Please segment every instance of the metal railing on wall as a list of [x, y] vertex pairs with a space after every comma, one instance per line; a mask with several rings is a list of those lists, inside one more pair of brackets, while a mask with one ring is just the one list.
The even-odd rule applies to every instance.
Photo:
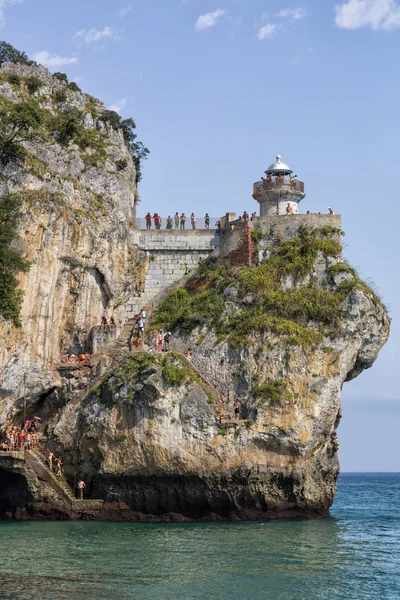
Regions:
[[303, 182], [299, 180], [295, 179], [289, 180], [275, 178], [277, 179], [271, 181], [267, 180], [260, 181], [254, 184], [253, 193], [255, 194], [258, 192], [274, 190], [279, 190], [299, 192], [304, 193], [305, 186]]
[[[193, 227], [190, 217], [187, 217], [183, 228], [182, 226], [180, 218], [177, 227], [173, 218], [172, 223], [172, 227], [167, 227], [167, 217], [160, 217], [161, 222], [156, 225], [154, 218], [151, 219], [150, 226], [150, 230], [166, 230], [177, 231], [185, 229], [186, 230], [213, 230], [217, 229], [217, 222], [221, 220], [218, 218], [210, 217], [208, 226], [206, 222], [205, 218], [197, 218]], [[132, 223], [132, 227], [135, 227], [140, 230], [144, 230], [149, 229], [147, 220], [144, 218], [136, 218], [136, 222]]]

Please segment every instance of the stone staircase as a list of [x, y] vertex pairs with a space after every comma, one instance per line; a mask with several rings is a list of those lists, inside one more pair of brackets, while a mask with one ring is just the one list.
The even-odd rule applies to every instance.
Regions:
[[34, 470], [39, 477], [46, 480], [56, 492], [59, 495], [70, 505], [72, 510], [77, 511], [92, 511], [96, 512], [102, 509], [103, 504], [103, 500], [97, 500], [85, 499], [81, 500], [76, 498], [73, 490], [64, 476], [58, 478], [47, 465], [43, 447], [37, 446], [35, 450], [31, 450], [25, 453], [25, 457], [27, 462]]

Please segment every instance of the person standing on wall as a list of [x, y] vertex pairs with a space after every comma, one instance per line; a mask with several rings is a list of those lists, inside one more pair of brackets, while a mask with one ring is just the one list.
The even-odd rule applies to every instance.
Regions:
[[151, 229], [152, 219], [152, 215], [148, 212], [145, 217], [146, 223], [146, 229], [149, 230]]
[[177, 211], [174, 217], [175, 229], [178, 229], [179, 227], [179, 221], [180, 219], [179, 214]]
[[210, 217], [208, 213], [208, 211], [205, 215], [205, 227], [206, 229], [210, 229]]
[[191, 218], [190, 216], [192, 228], [194, 230], [196, 230], [196, 218], [194, 213], [192, 211]]
[[181, 214], [180, 221], [180, 229], [183, 230], [185, 229], [186, 217], [185, 213], [184, 212]]

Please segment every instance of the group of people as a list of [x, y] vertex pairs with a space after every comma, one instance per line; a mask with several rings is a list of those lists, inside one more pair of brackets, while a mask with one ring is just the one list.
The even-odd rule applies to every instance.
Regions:
[[23, 424], [16, 426], [11, 426], [7, 429], [5, 441], [1, 445], [2, 450], [11, 452], [16, 451], [36, 449], [37, 440], [37, 433], [42, 421], [38, 416], [35, 416], [31, 419], [26, 419]]
[[[175, 229], [179, 229], [184, 230], [186, 227], [186, 223], [188, 218], [184, 212], [180, 214], [177, 211], [174, 216], [168, 215], [166, 222], [166, 230], [172, 230], [175, 226]], [[154, 226], [156, 230], [160, 230], [162, 226], [162, 219], [158, 213], [154, 213], [152, 216], [149, 211], [145, 217], [146, 225], [146, 229], [150, 230], [152, 226], [152, 222], [154, 221]], [[192, 230], [196, 230], [197, 226], [197, 220], [195, 214], [192, 212], [189, 218], [190, 220]], [[207, 212], [204, 217], [205, 229], [210, 229], [210, 225], [211, 217]]]
[[160, 329], [154, 333], [153, 338], [153, 344], [155, 352], [168, 352], [170, 347], [170, 343], [172, 338], [172, 332], [165, 332], [161, 329]]
[[87, 352], [76, 355], [72, 353], [73, 354], [67, 354], [61, 357], [61, 361], [60, 359], [61, 364], [73, 364], [85, 362], [90, 362], [90, 354]]
[[115, 318], [112, 314], [109, 320], [106, 314], [103, 316], [101, 320], [101, 328], [104, 330], [109, 330], [117, 325]]
[[291, 187], [296, 188], [298, 180], [297, 175], [293, 175], [289, 177], [282, 174], [275, 175], [267, 174], [267, 178], [261, 177], [262, 183], [268, 187], [272, 187], [281, 185], [284, 183], [290, 183]]
[[50, 451], [47, 458], [47, 463], [50, 470], [55, 473], [57, 477], [62, 477], [63, 473], [62, 470], [63, 463], [61, 458], [55, 456], [54, 453]]

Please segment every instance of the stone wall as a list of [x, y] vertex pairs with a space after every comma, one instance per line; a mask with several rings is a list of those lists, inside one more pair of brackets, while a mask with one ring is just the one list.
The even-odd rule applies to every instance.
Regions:
[[227, 217], [221, 221], [223, 226], [221, 231], [220, 240], [219, 255], [234, 265], [251, 266], [255, 248], [251, 235], [253, 230], [257, 230], [263, 233], [262, 243], [259, 244], [262, 256], [259, 256], [259, 261], [266, 257], [266, 252], [276, 246], [278, 238], [290, 239], [298, 235], [299, 229], [303, 227], [309, 229], [319, 229], [327, 227], [337, 230], [336, 236], [340, 242], [341, 215], [313, 214], [298, 214], [296, 215], [282, 215], [258, 217], [247, 223], [237, 220], [233, 221]]
[[139, 296], [130, 298], [125, 307], [125, 312], [127, 319], [138, 313], [142, 307], [148, 307], [155, 297], [185, 276], [185, 267], [187, 263], [191, 271], [197, 268], [200, 260], [208, 257], [219, 245], [219, 236], [213, 230], [161, 230], [157, 231], [133, 231], [132, 236], [138, 245], [140, 251], [145, 252], [149, 260], [143, 290]]

